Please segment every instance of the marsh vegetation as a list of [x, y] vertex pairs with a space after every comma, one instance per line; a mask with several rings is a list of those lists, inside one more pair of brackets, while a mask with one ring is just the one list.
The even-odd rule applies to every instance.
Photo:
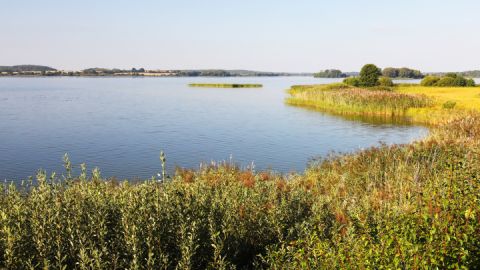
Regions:
[[409, 108], [423, 108], [428, 106], [431, 102], [425, 95], [413, 95], [381, 90], [371, 90], [353, 87], [342, 84], [337, 85], [327, 85], [304, 87], [292, 87], [289, 91], [291, 96], [286, 102], [293, 105], [301, 105], [313, 107], [321, 110], [338, 114], [381, 115], [391, 117], [405, 116]]

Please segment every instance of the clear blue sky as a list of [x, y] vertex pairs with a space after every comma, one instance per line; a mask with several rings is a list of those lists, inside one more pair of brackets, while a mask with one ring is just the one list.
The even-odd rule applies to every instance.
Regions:
[[337, 68], [347, 71], [359, 70], [364, 63], [375, 63], [381, 67], [392, 66], [407, 66], [427, 71], [454, 71], [480, 69], [480, 0], [369, 0], [363, 1], [345, 0], [341, 1], [299, 0], [188, 0], [151, 1], [101, 0], [65, 1], [43, 0], [0, 0], [0, 65], [29, 64], [42, 64], [64, 69], [80, 69], [90, 67], [128, 68], [135, 67], [170, 69], [209, 68], [242, 69], [273, 71], [315, 71], [328, 68]]

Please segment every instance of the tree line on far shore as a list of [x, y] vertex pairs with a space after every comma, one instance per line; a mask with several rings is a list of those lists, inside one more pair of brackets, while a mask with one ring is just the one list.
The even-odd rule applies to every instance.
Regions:
[[[420, 79], [424, 77], [424, 75], [421, 71], [408, 68], [404, 67], [400, 68], [387, 67], [380, 71], [381, 75], [385, 77], [396, 79]], [[342, 78], [351, 77], [352, 74], [357, 75], [354, 73], [345, 73], [340, 70], [336, 69], [327, 69], [313, 74], [315, 78]]]
[[[367, 64], [362, 67], [359, 76], [355, 77], [349, 77], [343, 80], [345, 84], [357, 87], [382, 87], [386, 88], [391, 87], [394, 85], [391, 77], [385, 76], [385, 68], [383, 71], [374, 64]], [[466, 78], [460, 74], [454, 73], [448, 73], [442, 76], [428, 76], [424, 77], [420, 84], [423, 86], [450, 87], [472, 87], [476, 85], [474, 80], [470, 78]], [[387, 73], [391, 72], [391, 68], [388, 68]]]

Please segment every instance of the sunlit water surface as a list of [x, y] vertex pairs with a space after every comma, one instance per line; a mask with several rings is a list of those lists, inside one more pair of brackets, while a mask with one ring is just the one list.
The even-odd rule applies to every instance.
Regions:
[[[63, 174], [62, 156], [68, 152], [78, 174], [80, 163], [86, 162], [90, 169], [97, 165], [105, 177], [116, 176], [120, 178], [148, 178], [160, 172], [159, 151], [164, 150], [167, 156], [167, 167], [170, 172], [177, 166], [195, 168], [202, 162], [233, 160], [243, 167], [254, 165], [255, 170], [272, 169], [280, 172], [303, 171], [312, 158], [324, 157], [331, 152], [349, 152], [381, 143], [407, 143], [427, 135], [427, 130], [421, 127], [373, 123], [351, 120], [285, 104], [286, 89], [295, 84], [331, 83], [337, 80], [304, 77], [198, 78], [89, 78], [67, 77], [41, 78], [10, 78], [0, 78], [0, 179], [17, 180], [25, 179], [41, 168]], [[193, 82], [262, 83], [264, 88], [246, 89], [191, 88], [186, 85]]]

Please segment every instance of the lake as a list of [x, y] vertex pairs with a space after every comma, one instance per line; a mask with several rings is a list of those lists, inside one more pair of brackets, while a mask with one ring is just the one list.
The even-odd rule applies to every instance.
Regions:
[[[167, 168], [171, 173], [175, 166], [198, 168], [201, 162], [233, 160], [243, 167], [254, 165], [255, 170], [273, 169], [280, 172], [303, 171], [312, 158], [324, 157], [333, 151], [340, 152], [350, 152], [381, 143], [407, 143], [427, 135], [427, 128], [413, 126], [360, 122], [284, 104], [286, 89], [295, 84], [331, 83], [339, 80], [302, 77], [200, 78], [62, 77], [39, 77], [35, 78], [5, 77], [0, 79], [0, 179], [19, 181], [33, 175], [41, 168], [63, 174], [62, 157], [68, 152], [78, 174], [79, 164], [85, 162], [89, 169], [98, 166], [104, 176], [109, 177], [146, 179], [161, 171], [159, 152], [163, 149], [167, 156]], [[208, 83], [260, 83], [265, 87], [251, 89], [189, 88], [188, 83]]]

